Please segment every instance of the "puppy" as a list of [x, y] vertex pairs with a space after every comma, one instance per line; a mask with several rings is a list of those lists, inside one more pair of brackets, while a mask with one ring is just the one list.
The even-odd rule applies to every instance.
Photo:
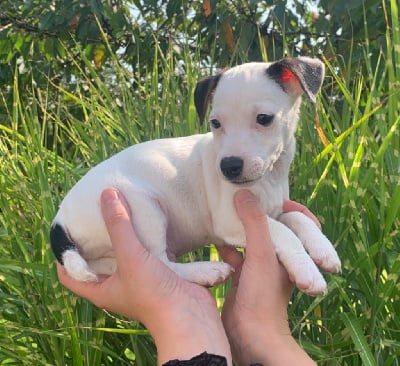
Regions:
[[137, 235], [147, 249], [183, 278], [202, 285], [211, 286], [222, 282], [231, 274], [232, 268], [224, 262], [175, 263], [176, 257], [210, 243], [245, 247], [245, 233], [234, 208], [233, 198], [236, 191], [245, 187], [257, 195], [266, 213], [277, 255], [297, 287], [309, 294], [315, 295], [326, 292], [326, 283], [316, 265], [326, 272], [338, 272], [341, 267], [339, 258], [331, 243], [310, 219], [298, 212], [282, 213], [282, 202], [289, 197], [288, 173], [295, 151], [295, 133], [298, 122], [301, 97], [304, 92], [314, 103], [324, 77], [324, 64], [316, 58], [287, 58], [271, 63], [246, 63], [200, 81], [195, 88], [195, 106], [201, 121], [205, 118], [208, 105], [212, 105], [209, 117], [211, 132], [187, 137], [155, 140], [131, 146], [90, 170], [70, 191], [63, 200], [52, 224], [50, 236], [52, 248], [58, 261], [63, 264], [70, 276], [81, 281], [95, 281], [98, 274], [111, 274], [117, 269], [113, 249], [100, 211], [100, 194], [106, 187], [115, 187], [121, 192], [132, 209], [132, 222]]

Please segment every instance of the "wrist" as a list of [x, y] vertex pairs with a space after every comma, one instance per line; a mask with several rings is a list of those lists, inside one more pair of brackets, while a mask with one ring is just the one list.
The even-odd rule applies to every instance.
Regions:
[[228, 331], [228, 335], [232, 350], [233, 356], [238, 366], [247, 366], [253, 364], [260, 364], [264, 366], [274, 365], [272, 366], [289, 365], [314, 366], [315, 364], [305, 352], [297, 343], [291, 334], [289, 327], [280, 327], [277, 329], [273, 327], [262, 327], [258, 324], [247, 324], [244, 328]]
[[157, 348], [158, 358], [158, 363], [163, 364], [170, 360], [176, 359], [181, 360], [188, 360], [204, 352], [222, 356], [227, 359], [227, 364], [231, 366], [231, 361], [230, 346], [217, 309], [215, 305], [205, 310], [203, 306], [199, 308], [192, 304], [181, 305], [163, 308], [144, 324], [147, 328], [154, 339]]

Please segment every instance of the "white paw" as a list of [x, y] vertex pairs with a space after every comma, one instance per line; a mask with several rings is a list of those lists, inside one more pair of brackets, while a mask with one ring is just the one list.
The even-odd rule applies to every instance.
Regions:
[[97, 275], [89, 269], [88, 265], [84, 258], [75, 250], [68, 250], [63, 253], [62, 259], [64, 267], [69, 275], [73, 278], [78, 281], [82, 281], [82, 282], [86, 281], [90, 282], [97, 281]]
[[290, 212], [281, 215], [280, 220], [293, 231], [309, 254], [313, 260], [323, 271], [328, 272], [336, 273], [341, 271], [341, 262], [336, 251], [331, 243], [328, 239], [315, 224], [313, 221], [301, 213], [297, 212]]
[[92, 272], [93, 272], [100, 275], [111, 275], [116, 272], [117, 266], [117, 265], [115, 257], [99, 257], [101, 258], [92, 259], [88, 260], [87, 263]]
[[304, 246], [313, 260], [323, 271], [333, 273], [337, 273], [341, 271], [341, 262], [337, 253], [330, 241], [321, 232], [317, 231], [313, 231], [311, 232], [307, 232], [308, 235], [304, 235], [301, 239]]
[[327, 290], [327, 285], [325, 280], [314, 263], [307, 256], [302, 258], [294, 258], [289, 262], [287, 262], [285, 266], [289, 274], [291, 281], [302, 291], [308, 294], [313, 296], [321, 294], [325, 294]]
[[170, 268], [180, 276], [188, 281], [192, 282], [208, 287], [214, 286], [219, 284], [225, 281], [232, 274], [234, 270], [229, 264], [222, 262], [202, 262], [182, 263], [178, 263], [170, 262], [166, 263]]

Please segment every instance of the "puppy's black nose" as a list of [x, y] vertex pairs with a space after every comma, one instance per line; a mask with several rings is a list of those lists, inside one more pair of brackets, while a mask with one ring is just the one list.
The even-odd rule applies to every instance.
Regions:
[[222, 159], [220, 164], [220, 168], [223, 174], [227, 179], [232, 180], [235, 178], [239, 177], [242, 173], [243, 169], [243, 160], [240, 158], [232, 156], [233, 157], [227, 157]]

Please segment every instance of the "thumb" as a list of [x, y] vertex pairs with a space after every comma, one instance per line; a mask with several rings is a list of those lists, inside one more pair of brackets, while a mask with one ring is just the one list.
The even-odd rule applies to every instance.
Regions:
[[261, 206], [259, 200], [254, 194], [247, 190], [240, 190], [235, 195], [234, 200], [237, 213], [243, 225], [246, 235], [246, 239], [247, 243], [246, 248], [247, 257], [253, 253], [256, 258], [263, 258], [266, 256], [275, 255], [275, 252], [272, 243], [268, 226], [266, 213]]
[[259, 202], [258, 198], [254, 194], [248, 190], [239, 190], [235, 195], [234, 199], [235, 201], [235, 205], [238, 215], [244, 226], [252, 225], [255, 221], [262, 222], [264, 221], [265, 213], [262, 209]]
[[112, 243], [119, 269], [123, 269], [124, 263], [131, 263], [126, 257], [133, 258], [138, 257], [145, 252], [144, 248], [139, 241], [133, 229], [130, 216], [130, 210], [128, 204], [120, 192], [114, 188], [108, 188], [103, 191], [101, 197], [101, 205], [103, 218]]
[[114, 230], [118, 235], [118, 231], [113, 229], [119, 225], [123, 226], [126, 221], [130, 221], [130, 212], [129, 207], [127, 203], [121, 194], [117, 189], [113, 188], [107, 188], [102, 192], [101, 197], [101, 206], [103, 218], [107, 228], [110, 233], [111, 230], [114, 234]]

